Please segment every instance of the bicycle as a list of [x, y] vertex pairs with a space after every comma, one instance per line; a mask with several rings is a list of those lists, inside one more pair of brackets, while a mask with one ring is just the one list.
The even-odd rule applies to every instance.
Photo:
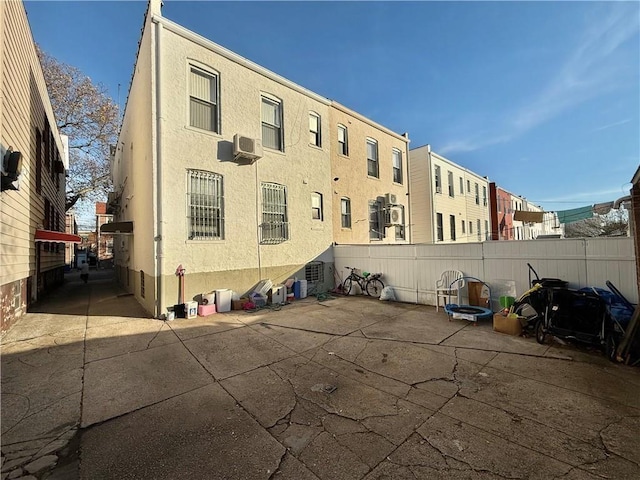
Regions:
[[368, 272], [363, 272], [363, 276], [358, 274], [355, 267], [344, 267], [351, 270], [350, 274], [344, 281], [341, 288], [343, 294], [348, 295], [352, 292], [354, 282], [357, 283], [361, 290], [369, 296], [379, 298], [383, 288], [384, 288], [384, 284], [380, 279], [382, 273], [371, 274]]

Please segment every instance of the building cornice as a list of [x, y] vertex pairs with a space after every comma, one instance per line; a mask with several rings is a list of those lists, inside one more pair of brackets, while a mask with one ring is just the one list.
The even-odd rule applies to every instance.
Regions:
[[231, 51], [196, 33], [162, 16], [155, 15], [151, 18], [153, 22], [162, 24], [165, 29], [217, 54], [229, 60], [253, 71], [265, 77], [327, 106], [331, 104], [330, 100], [307, 89]]

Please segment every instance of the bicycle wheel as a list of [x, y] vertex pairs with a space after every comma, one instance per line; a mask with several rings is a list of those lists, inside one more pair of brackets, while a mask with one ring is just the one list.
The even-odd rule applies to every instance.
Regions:
[[377, 298], [379, 298], [384, 287], [384, 285], [382, 281], [376, 278], [368, 281], [366, 285], [366, 291], [367, 295]]
[[346, 279], [343, 284], [343, 294], [346, 295], [350, 295], [353, 287], [353, 281], [350, 277]]

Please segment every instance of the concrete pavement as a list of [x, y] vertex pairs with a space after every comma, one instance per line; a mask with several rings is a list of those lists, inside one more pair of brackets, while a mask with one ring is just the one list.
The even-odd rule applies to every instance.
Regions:
[[463, 321], [451, 321], [431, 307], [383, 302], [363, 297], [343, 297], [322, 302], [309, 298], [278, 309], [252, 313], [236, 312], [165, 322], [147, 318], [135, 300], [120, 291], [106, 272], [94, 272], [87, 286], [72, 272], [65, 286], [22, 319], [2, 339], [2, 480], [6, 478], [92, 479], [385, 479], [448, 478], [480, 479], [501, 478], [633, 479], [640, 477], [640, 377], [638, 369], [610, 363], [599, 354], [557, 345], [539, 345], [533, 340], [493, 333], [490, 324], [474, 326]]

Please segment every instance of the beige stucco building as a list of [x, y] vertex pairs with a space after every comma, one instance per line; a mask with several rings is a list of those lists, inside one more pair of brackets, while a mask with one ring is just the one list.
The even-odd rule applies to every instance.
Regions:
[[410, 202], [412, 215], [413, 243], [453, 243], [478, 242], [486, 240], [490, 232], [489, 213], [489, 183], [487, 179], [431, 151], [430, 145], [426, 145], [410, 150], [409, 155]]
[[407, 172], [408, 134], [400, 135], [366, 118], [336, 102], [332, 102], [330, 110], [331, 150], [331, 173], [333, 185], [333, 239], [338, 244], [395, 243], [409, 243], [411, 239], [411, 229], [407, 227], [409, 223], [408, 178]]
[[50, 101], [25, 10], [21, 1], [1, 1], [0, 6], [0, 62], [1, 66], [0, 157], [2, 165], [2, 190], [0, 201], [0, 264], [1, 318], [2, 330], [6, 329], [27, 310], [29, 304], [63, 281], [65, 260], [64, 241], [77, 237], [65, 235], [65, 147], [57, 128]]
[[180, 264], [186, 269], [184, 299], [188, 301], [204, 292], [224, 288], [243, 293], [266, 277], [277, 283], [293, 276], [304, 278], [312, 261], [312, 274], [318, 282], [334, 283], [330, 262], [322, 263], [332, 243], [332, 184], [330, 154], [329, 101], [168, 20], [161, 15], [160, 1], [152, 0], [146, 16], [120, 136], [112, 157], [112, 174], [115, 191], [110, 197], [110, 209], [115, 213], [115, 261], [119, 279], [149, 311], [159, 316], [178, 301], [178, 279], [174, 273]]

